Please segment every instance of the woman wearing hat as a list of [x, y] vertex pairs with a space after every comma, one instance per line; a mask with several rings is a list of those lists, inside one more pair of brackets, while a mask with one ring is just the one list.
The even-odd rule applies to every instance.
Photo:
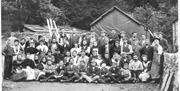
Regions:
[[151, 78], [153, 81], [154, 82], [158, 83], [157, 82], [159, 81], [160, 75], [159, 70], [160, 72], [160, 64], [161, 66], [160, 59], [162, 52], [163, 54], [163, 49], [161, 45], [159, 43], [159, 39], [157, 38], [155, 38], [152, 44], [153, 50], [153, 59], [150, 71]]

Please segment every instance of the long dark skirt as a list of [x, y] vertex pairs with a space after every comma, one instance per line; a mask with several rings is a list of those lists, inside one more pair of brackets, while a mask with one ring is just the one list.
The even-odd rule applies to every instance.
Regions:
[[160, 61], [160, 57], [162, 56], [156, 53], [154, 53], [153, 59], [150, 72], [151, 78], [152, 79], [159, 79], [160, 77], [160, 64], [161, 66]]
[[10, 78], [12, 74], [11, 72], [12, 70], [12, 61], [13, 57], [11, 56], [5, 56], [4, 67], [4, 78]]

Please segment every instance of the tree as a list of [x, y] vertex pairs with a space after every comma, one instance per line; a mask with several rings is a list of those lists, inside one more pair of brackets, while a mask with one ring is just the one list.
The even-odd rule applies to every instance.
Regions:
[[[27, 23], [30, 24], [34, 24], [45, 25], [46, 23], [46, 18], [52, 18], [56, 20], [57, 21], [62, 20], [60, 19], [65, 19], [65, 15], [64, 17], [63, 12], [60, 8], [55, 7], [52, 3], [51, 5], [51, 0], [3, 0], [2, 3], [2, 20], [9, 21], [14, 24], [11, 26], [13, 30], [11, 31], [22, 31], [23, 27], [23, 25]], [[62, 22], [64, 22], [63, 20]]]
[[145, 7], [147, 8], [140, 7], [136, 7], [138, 8], [135, 8], [134, 14], [135, 18], [141, 22], [153, 32], [160, 32], [164, 33], [166, 40], [167, 38], [170, 43], [172, 42], [172, 22], [176, 19], [177, 19], [178, 16], [177, 11], [178, 13], [177, 8], [178, 7], [171, 7], [171, 9], [166, 9], [169, 11], [164, 11], [164, 9], [157, 10], [151, 7]]

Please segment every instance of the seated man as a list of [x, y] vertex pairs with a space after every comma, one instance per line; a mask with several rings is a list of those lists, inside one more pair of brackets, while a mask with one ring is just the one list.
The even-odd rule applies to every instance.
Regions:
[[129, 68], [131, 71], [133, 78], [133, 82], [139, 82], [139, 78], [138, 78], [140, 73], [142, 72], [143, 68], [142, 62], [139, 60], [138, 59], [137, 55], [135, 55], [134, 54], [133, 59], [129, 64]]

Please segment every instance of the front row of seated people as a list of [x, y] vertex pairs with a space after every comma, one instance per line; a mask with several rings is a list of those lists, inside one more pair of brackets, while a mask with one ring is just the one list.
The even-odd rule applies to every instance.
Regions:
[[[99, 54], [97, 58], [92, 57], [92, 59], [87, 62], [83, 60], [84, 56], [78, 63], [75, 62], [76, 60], [68, 55], [70, 51], [67, 51], [66, 56], [63, 60], [59, 61], [59, 63], [55, 63], [55, 61], [54, 57], [50, 55], [52, 53], [48, 52], [49, 56], [43, 57], [39, 63], [35, 61], [39, 59], [37, 55], [35, 55], [34, 60], [34, 61], [30, 60], [28, 55], [28, 53], [26, 57], [23, 55], [18, 55], [16, 60], [13, 63], [13, 73], [16, 77], [16, 75], [20, 76], [22, 75], [18, 75], [24, 72], [26, 73], [25, 76], [15, 80], [13, 81], [32, 80], [37, 80], [41, 82], [51, 81], [60, 82], [77, 82], [98, 83], [114, 83], [135, 82], [147, 82], [150, 78], [149, 72], [151, 63], [152, 62], [147, 60], [147, 55], [142, 55], [142, 61], [140, 60], [139, 59], [137, 55], [134, 55], [133, 58], [124, 54], [122, 57], [116, 53], [115, 52], [111, 60], [112, 64], [111, 66], [107, 66], [106, 61], [101, 59], [101, 55], [100, 57]], [[81, 51], [81, 55], [84, 55], [85, 51]], [[106, 58], [106, 53], [105, 56]]]

